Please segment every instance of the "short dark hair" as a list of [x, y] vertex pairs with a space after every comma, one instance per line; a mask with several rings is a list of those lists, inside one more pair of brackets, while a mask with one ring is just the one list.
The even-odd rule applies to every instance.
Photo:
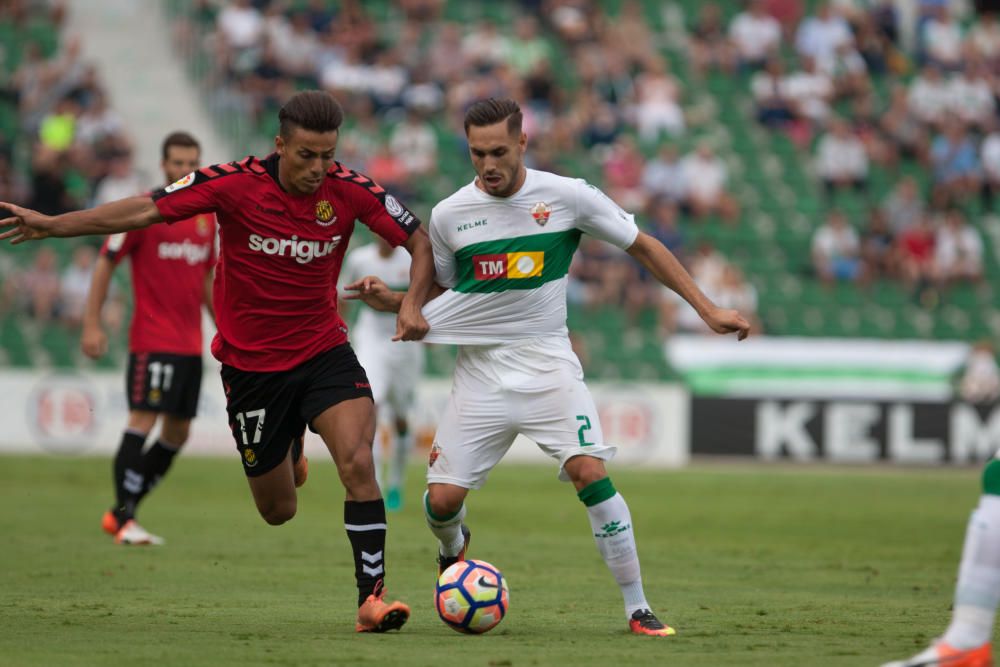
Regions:
[[343, 111], [340, 105], [332, 95], [323, 91], [315, 90], [310, 90], [297, 93], [288, 100], [280, 110], [278, 115], [280, 126], [279, 131], [282, 136], [287, 138], [296, 126], [309, 131], [324, 133], [338, 130], [343, 121]]
[[523, 116], [519, 106], [514, 100], [507, 98], [502, 99], [488, 98], [474, 103], [467, 109], [464, 121], [464, 127], [467, 135], [471, 126], [481, 127], [493, 125], [506, 119], [508, 133], [521, 135]]
[[167, 160], [169, 151], [172, 146], [187, 147], [192, 147], [196, 149], [200, 152], [201, 148], [199, 142], [189, 133], [181, 131], [175, 131], [166, 136], [162, 144], [161, 151], [162, 160]]

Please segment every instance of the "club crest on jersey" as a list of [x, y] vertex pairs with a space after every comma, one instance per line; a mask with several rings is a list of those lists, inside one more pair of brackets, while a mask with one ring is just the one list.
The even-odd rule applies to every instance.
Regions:
[[533, 218], [538, 225], [543, 226], [547, 223], [551, 214], [552, 210], [551, 206], [544, 202], [537, 202], [531, 209], [531, 214]]
[[192, 184], [195, 179], [195, 172], [191, 172], [180, 179], [169, 185], [165, 189], [165, 193], [171, 193], [175, 191], [186, 187]]
[[336, 222], [337, 217], [334, 213], [334, 210], [330, 202], [326, 200], [321, 200], [316, 203], [315, 214], [317, 224], [326, 227]]
[[209, 234], [209, 225], [206, 217], [202, 215], [198, 215], [196, 219], [196, 225], [197, 233], [202, 236], [205, 236]]

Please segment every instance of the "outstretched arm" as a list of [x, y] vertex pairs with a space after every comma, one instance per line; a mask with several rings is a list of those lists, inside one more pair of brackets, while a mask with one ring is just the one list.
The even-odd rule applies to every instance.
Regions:
[[[366, 276], [345, 286], [345, 292], [343, 299], [350, 301], [359, 300], [375, 310], [382, 312], [399, 312], [406, 295], [402, 292], [392, 291], [378, 276]], [[429, 302], [447, 290], [436, 283], [432, 283], [425, 300]]]
[[0, 229], [11, 227], [0, 234], [0, 240], [9, 240], [13, 244], [50, 237], [67, 237], [124, 232], [145, 227], [164, 220], [150, 196], [138, 196], [115, 201], [90, 209], [75, 211], [56, 216], [46, 216], [35, 211], [11, 204], [0, 202], [0, 208], [9, 210], [13, 215], [0, 220]]
[[82, 321], [81, 349], [89, 358], [98, 359], [107, 352], [107, 336], [101, 324], [100, 314], [107, 296], [109, 286], [115, 265], [106, 256], [99, 256], [92, 277]]
[[739, 340], [746, 338], [749, 333], [750, 324], [738, 311], [719, 308], [701, 291], [690, 275], [671, 252], [659, 240], [641, 231], [634, 243], [627, 249], [628, 253], [638, 261], [663, 284], [676, 292], [688, 302], [711, 329], [717, 333], [731, 333], [736, 332]]

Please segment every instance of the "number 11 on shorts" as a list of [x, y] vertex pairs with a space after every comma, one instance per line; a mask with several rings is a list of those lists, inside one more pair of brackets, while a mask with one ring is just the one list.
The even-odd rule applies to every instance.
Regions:
[[593, 442], [587, 442], [585, 433], [591, 429], [591, 422], [588, 416], [582, 415], [577, 415], [575, 420], [582, 422], [578, 430], [579, 443], [581, 447], [586, 446], [593, 445]]
[[236, 418], [239, 422], [243, 445], [247, 445], [251, 444], [248, 440], [246, 425], [248, 419], [256, 419], [255, 423], [252, 444], [259, 444], [262, 436], [262, 432], [266, 409], [260, 409], [236, 414]]

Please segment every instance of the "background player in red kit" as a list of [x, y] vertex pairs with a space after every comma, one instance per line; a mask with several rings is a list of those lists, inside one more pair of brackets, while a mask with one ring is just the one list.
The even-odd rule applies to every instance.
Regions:
[[[215, 245], [216, 223], [213, 214], [202, 214], [168, 225], [161, 225], [114, 235], [105, 240], [94, 272], [83, 319], [81, 350], [94, 360], [107, 352], [107, 337], [100, 324], [100, 312], [106, 298], [114, 267], [124, 258], [129, 256], [134, 296], [134, 311], [130, 328], [126, 391], [130, 409], [127, 423], [113, 465], [116, 504], [103, 516], [102, 527], [121, 544], [163, 544], [163, 539], [150, 533], [135, 521], [136, 506], [167, 472], [177, 452], [187, 441], [191, 420], [196, 414], [202, 375], [201, 307], [204, 303], [211, 314], [211, 278], [216, 259]], [[200, 166], [200, 145], [189, 133], [173, 132], [163, 141], [161, 166], [167, 183], [173, 183]], [[156, 441], [143, 453], [144, 443], [161, 415], [160, 433]]]
[[346, 494], [343, 519], [353, 549], [359, 594], [357, 630], [379, 632], [400, 627], [410, 615], [406, 604], [384, 602], [385, 507], [375, 479], [371, 450], [375, 431], [374, 408], [367, 379], [347, 341], [347, 329], [336, 310], [336, 280], [356, 218], [394, 245], [404, 245], [412, 256], [410, 286], [397, 318], [397, 340], [415, 340], [424, 337], [428, 327], [419, 310], [433, 281], [433, 263], [428, 236], [414, 215], [376, 183], [334, 161], [342, 110], [327, 93], [307, 90], [292, 97], [279, 112], [280, 130], [275, 142], [277, 152], [261, 161], [254, 157], [200, 169], [148, 197], [135, 197], [53, 217], [1, 202], [13, 215], [0, 221], [0, 238], [16, 243], [44, 238], [120, 232], [185, 219], [200, 213], [216, 213], [220, 234], [220, 256], [213, 287], [218, 334], [212, 343], [213, 354], [223, 363], [222, 374], [231, 424], [258, 511], [268, 523], [278, 525], [294, 517], [296, 506], [293, 443], [307, 425], [321, 435], [336, 463]]

